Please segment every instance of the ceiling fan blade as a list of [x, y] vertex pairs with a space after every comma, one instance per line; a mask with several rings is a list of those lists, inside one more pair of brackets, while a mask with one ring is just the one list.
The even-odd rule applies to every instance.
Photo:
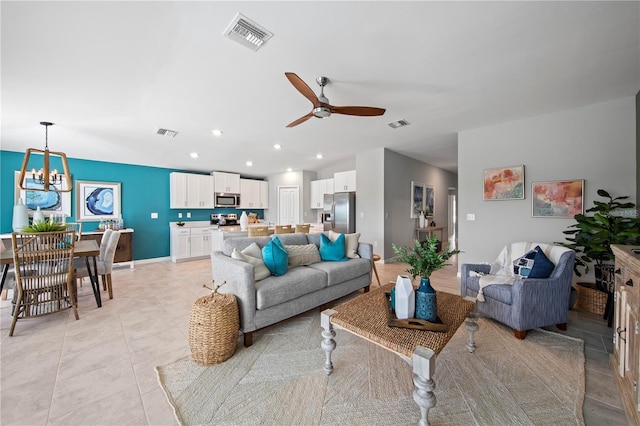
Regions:
[[311, 101], [315, 108], [319, 102], [318, 98], [311, 88], [299, 77], [294, 73], [289, 72], [285, 72], [285, 75], [296, 89], [304, 96]]
[[359, 116], [379, 116], [385, 113], [386, 109], [382, 108], [361, 106], [331, 106], [330, 108], [332, 113], [336, 113], [341, 114]]
[[296, 126], [306, 121], [310, 118], [313, 117], [313, 113], [311, 112], [306, 115], [297, 119], [286, 126], [288, 128]]

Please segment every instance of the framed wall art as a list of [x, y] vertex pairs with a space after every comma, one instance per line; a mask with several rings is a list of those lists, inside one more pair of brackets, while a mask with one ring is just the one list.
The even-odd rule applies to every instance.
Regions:
[[[57, 215], [65, 215], [65, 217], [71, 216], [71, 192], [35, 191], [21, 190], [19, 180], [20, 172], [15, 170], [14, 177], [14, 204], [16, 204], [21, 197], [29, 212], [32, 217], [34, 211], [39, 207], [47, 218], [50, 214]], [[24, 185], [28, 188], [43, 188], [43, 184], [36, 181], [29, 172], [24, 179]], [[53, 186], [59, 189], [68, 189], [66, 179], [62, 178], [62, 183]]]
[[99, 221], [102, 219], [118, 219], [121, 213], [121, 184], [112, 182], [76, 181], [76, 197], [77, 201], [76, 208], [76, 221]]
[[420, 214], [425, 208], [425, 185], [422, 183], [414, 181], [411, 181], [411, 209], [410, 218], [418, 218]]
[[525, 198], [524, 185], [524, 165], [486, 169], [484, 170], [483, 195], [483, 200], [521, 200]]
[[570, 180], [568, 181], [559, 181], [537, 182], [532, 182], [532, 217], [539, 217], [572, 218], [577, 214], [584, 214], [583, 200], [584, 188], [584, 180]]
[[425, 188], [425, 202], [424, 207], [425, 215], [428, 216], [433, 216], [435, 212], [434, 205], [434, 197], [435, 199], [434, 187], [431, 185], [426, 185]]

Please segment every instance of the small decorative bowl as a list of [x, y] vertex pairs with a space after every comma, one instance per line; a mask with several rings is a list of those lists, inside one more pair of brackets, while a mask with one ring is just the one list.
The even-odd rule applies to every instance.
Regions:
[[181, 227], [185, 225], [185, 223], [183, 222], [177, 222], [176, 225]]

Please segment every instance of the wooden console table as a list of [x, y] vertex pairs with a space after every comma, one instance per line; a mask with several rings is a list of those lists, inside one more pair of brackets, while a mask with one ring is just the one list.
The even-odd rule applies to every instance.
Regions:
[[430, 238], [431, 238], [434, 232], [439, 232], [440, 234], [440, 238], [439, 240], [444, 243], [444, 227], [442, 226], [428, 226], [430, 227], [425, 227], [421, 228], [419, 227], [415, 228], [415, 238], [419, 240], [420, 240], [421, 233], [422, 234], [426, 233], [429, 239]]
[[[133, 234], [134, 230], [131, 228], [119, 229], [121, 234], [118, 243], [114, 259], [114, 264], [128, 264], [132, 270], [134, 266], [132, 247]], [[95, 240], [100, 244], [104, 231], [98, 230], [91, 232], [82, 232], [81, 240]]]

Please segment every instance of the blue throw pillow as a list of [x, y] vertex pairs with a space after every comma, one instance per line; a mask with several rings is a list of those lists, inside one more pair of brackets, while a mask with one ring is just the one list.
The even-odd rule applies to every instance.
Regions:
[[349, 260], [345, 255], [345, 238], [344, 234], [340, 234], [340, 236], [333, 241], [327, 236], [325, 234], [321, 234], [320, 244], [320, 248], [319, 250], [321, 259], [324, 261], [345, 261]]
[[555, 266], [546, 256], [543, 251], [538, 245], [536, 247], [514, 262], [514, 273], [524, 278], [549, 278], [553, 271]]
[[288, 264], [288, 253], [284, 246], [278, 237], [274, 236], [262, 249], [263, 261], [273, 276], [282, 276], [287, 272]]

